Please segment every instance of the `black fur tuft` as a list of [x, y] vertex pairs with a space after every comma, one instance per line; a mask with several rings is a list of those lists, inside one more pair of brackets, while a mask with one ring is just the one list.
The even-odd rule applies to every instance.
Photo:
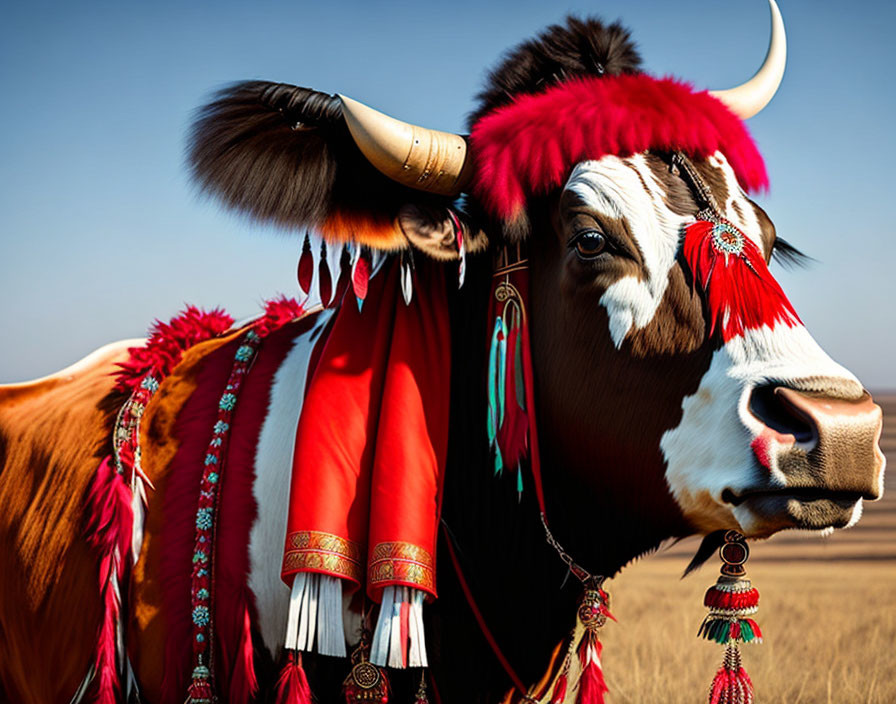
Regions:
[[682, 576], [684, 578], [703, 565], [723, 544], [726, 531], [720, 530], [706, 535], [696, 553], [686, 568]]
[[189, 138], [188, 161], [194, 179], [203, 191], [218, 197], [229, 208], [246, 213], [254, 219], [283, 226], [311, 226], [321, 224], [327, 214], [337, 171], [336, 159], [331, 145], [333, 141], [345, 138], [341, 117], [341, 105], [337, 98], [318, 92], [285, 84], [253, 81], [234, 84], [218, 92], [213, 101], [199, 110]]
[[797, 268], [805, 266], [817, 260], [806, 254], [783, 238], [777, 237], [774, 243], [772, 253], [772, 258], [777, 261], [786, 268]]
[[226, 207], [243, 213], [256, 220], [290, 229], [317, 228], [337, 210], [344, 214], [392, 214], [408, 199], [420, 200], [420, 195], [388, 179], [370, 165], [356, 146], [343, 119], [341, 101], [335, 96], [287, 84], [259, 81], [236, 83], [218, 92], [213, 101], [199, 110], [189, 138], [187, 159], [194, 179], [203, 192], [219, 198]]
[[517, 95], [537, 93], [553, 84], [576, 77], [610, 75], [639, 72], [641, 59], [628, 30], [617, 23], [606, 25], [596, 18], [581, 19], [574, 16], [567, 16], [565, 25], [551, 25], [534, 39], [526, 41], [507, 53], [499, 65], [489, 74], [485, 89], [478, 96], [479, 106], [469, 119], [470, 127], [487, 112], [511, 102]]

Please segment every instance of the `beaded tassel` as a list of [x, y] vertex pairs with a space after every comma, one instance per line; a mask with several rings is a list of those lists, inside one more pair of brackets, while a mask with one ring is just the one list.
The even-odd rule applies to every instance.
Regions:
[[421, 675], [420, 683], [416, 692], [414, 704], [430, 704], [428, 696], [425, 678], [425, 670]]
[[762, 634], [758, 625], [750, 616], [758, 610], [759, 593], [746, 578], [744, 566], [749, 556], [749, 550], [743, 536], [735, 531], [728, 531], [724, 537], [724, 542], [719, 551], [723, 563], [717, 583], [706, 592], [704, 603], [710, 610], [699, 629], [698, 636], [727, 646], [723, 663], [717, 672], [711, 687], [709, 698], [710, 704], [752, 704], [754, 699], [752, 682], [743, 667], [739, 650], [739, 643], [761, 642]]

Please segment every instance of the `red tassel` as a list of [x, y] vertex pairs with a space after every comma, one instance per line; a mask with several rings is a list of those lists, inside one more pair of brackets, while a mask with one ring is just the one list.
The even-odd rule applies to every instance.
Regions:
[[742, 666], [739, 652], [736, 646], [730, 644], [727, 648], [723, 664], [717, 672], [712, 684], [709, 697], [709, 704], [752, 704], [754, 700], [753, 685], [748, 675]]
[[312, 704], [310, 689], [305, 672], [302, 667], [302, 656], [300, 651], [289, 651], [287, 662], [281, 671], [276, 687], [276, 693], [275, 704]]
[[311, 252], [310, 236], [306, 233], [301, 254], [298, 265], [297, 274], [298, 283], [301, 290], [306, 294], [310, 293], [313, 277], [313, 256]]
[[713, 586], [708, 589], [705, 596], [704, 605], [708, 607], [720, 609], [743, 609], [757, 606], [759, 601], [759, 592], [755, 587], [745, 591], [725, 591]]
[[721, 324], [723, 341], [727, 341], [751, 329], [756, 329], [766, 325], [771, 328], [778, 322], [791, 326], [800, 323], [799, 317], [778, 283], [771, 274], [759, 249], [753, 241], [728, 222], [722, 221], [717, 223], [701, 220], [689, 226], [686, 230], [683, 252], [696, 281], [705, 292], [711, 319], [711, 335]]
[[200, 665], [193, 669], [193, 678], [191, 684], [188, 689], [186, 704], [212, 704], [214, 699], [214, 695], [211, 684], [210, 677], [210, 673], [207, 667]]
[[580, 648], [579, 654], [583, 669], [579, 682], [579, 688], [577, 704], [605, 704], [604, 694], [608, 691], [601, 668], [600, 657], [602, 645], [594, 634], [590, 633], [585, 637]]
[[236, 704], [247, 704], [252, 701], [258, 690], [258, 683], [254, 667], [254, 653], [251, 635], [251, 620], [249, 608], [244, 606], [243, 624], [241, 637], [230, 685], [229, 702]]

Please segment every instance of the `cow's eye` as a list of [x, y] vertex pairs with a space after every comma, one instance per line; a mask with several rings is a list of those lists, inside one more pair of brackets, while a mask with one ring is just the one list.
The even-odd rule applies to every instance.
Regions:
[[607, 242], [605, 236], [597, 230], [584, 230], [576, 235], [573, 240], [572, 244], [575, 248], [578, 256], [583, 259], [593, 259], [602, 253], [606, 247]]

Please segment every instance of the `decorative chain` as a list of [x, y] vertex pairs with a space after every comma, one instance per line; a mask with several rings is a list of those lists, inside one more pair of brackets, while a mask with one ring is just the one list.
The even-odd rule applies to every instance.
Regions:
[[573, 558], [562, 546], [553, 535], [547, 523], [545, 515], [542, 511], [540, 514], [541, 521], [545, 531], [547, 543], [555, 550], [560, 558], [567, 566], [570, 572], [584, 585], [590, 588], [600, 588], [606, 579], [604, 575], [594, 575], [577, 563]]

